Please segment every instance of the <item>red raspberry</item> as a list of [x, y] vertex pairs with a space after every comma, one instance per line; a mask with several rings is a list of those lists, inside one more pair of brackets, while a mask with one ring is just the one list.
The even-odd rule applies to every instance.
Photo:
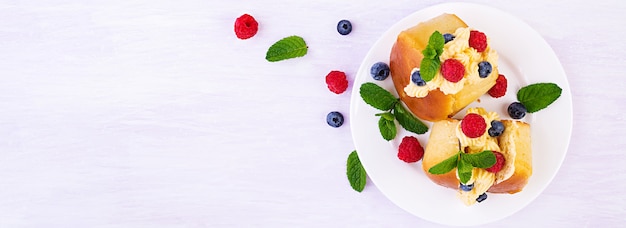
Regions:
[[346, 78], [346, 74], [344, 72], [338, 71], [331, 71], [326, 77], [326, 83], [330, 91], [334, 93], [339, 94], [343, 93], [347, 89], [348, 85], [348, 82]]
[[507, 80], [504, 75], [500, 74], [496, 80], [496, 83], [488, 92], [489, 95], [495, 98], [497, 98], [501, 97], [505, 95], [507, 90]]
[[252, 16], [247, 14], [243, 14], [243, 15], [236, 19], [234, 26], [234, 30], [237, 37], [242, 40], [247, 39], [252, 37], [257, 33], [258, 29], [258, 22]]
[[424, 154], [424, 150], [420, 143], [419, 143], [418, 139], [412, 136], [405, 136], [402, 140], [399, 146], [398, 155], [397, 155], [399, 159], [408, 163], [416, 162], [422, 159], [422, 158]]
[[467, 137], [472, 138], [476, 138], [481, 136], [485, 133], [487, 125], [486, 122], [482, 116], [474, 113], [469, 113], [462, 119], [461, 124], [461, 129], [462, 131]]
[[496, 163], [492, 166], [490, 168], [484, 169], [489, 172], [496, 173], [500, 171], [502, 169], [505, 162], [505, 159], [502, 153], [496, 151], [492, 151], [496, 158]]
[[464, 76], [465, 72], [465, 68], [463, 64], [458, 60], [454, 59], [447, 59], [442, 63], [441, 67], [440, 72], [441, 70], [441, 75], [447, 80], [451, 82], [457, 82], [461, 80]]
[[475, 31], [470, 31], [469, 44], [469, 46], [475, 49], [479, 52], [483, 52], [486, 49], [487, 45], [487, 38], [485, 34], [481, 32], [477, 31], [473, 30]]

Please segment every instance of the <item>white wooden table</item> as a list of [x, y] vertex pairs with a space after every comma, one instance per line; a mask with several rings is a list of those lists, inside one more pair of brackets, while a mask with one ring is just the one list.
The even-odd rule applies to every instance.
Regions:
[[[324, 76], [331, 70], [341, 70], [353, 77], [370, 46], [394, 23], [413, 12], [444, 1], [309, 1], [155, 1], [127, 1], [0, 1], [0, 227], [385, 227], [434, 227], [438, 226], [407, 213], [393, 204], [370, 182], [361, 194], [351, 190], [345, 175], [345, 159], [354, 148], [350, 132], [350, 121], [338, 129], [326, 126], [325, 115], [332, 110], [349, 114], [350, 85], [346, 94], [334, 95], [325, 88]], [[567, 73], [573, 97], [574, 121], [572, 139], [567, 156], [556, 178], [538, 198], [516, 214], [487, 226], [492, 227], [620, 227], [626, 216], [626, 151], [626, 92], [626, 44], [626, 4], [622, 1], [474, 1], [504, 10], [523, 20], [539, 32], [554, 49]], [[305, 37], [310, 52], [301, 59], [270, 63], [264, 59], [267, 48], [278, 39], [295, 34]], [[250, 40], [238, 40], [233, 33], [233, 21], [244, 12], [253, 15], [260, 23], [259, 33]], [[355, 27], [349, 36], [340, 36], [334, 28], [340, 19], [350, 19]]]

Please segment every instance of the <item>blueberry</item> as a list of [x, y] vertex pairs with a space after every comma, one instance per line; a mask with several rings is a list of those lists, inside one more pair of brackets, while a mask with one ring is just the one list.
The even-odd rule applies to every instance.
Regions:
[[460, 189], [463, 191], [471, 191], [473, 189], [474, 185], [473, 183], [468, 185], [464, 185], [463, 183], [460, 183]]
[[373, 65], [372, 66], [370, 70], [371, 75], [375, 81], [376, 80], [381, 81], [386, 79], [389, 75], [390, 74], [390, 70], [389, 66], [386, 63], [382, 62], [378, 62]]
[[496, 120], [492, 120], [494, 121], [491, 121], [491, 126], [488, 130], [488, 132], [491, 137], [495, 137], [499, 136], [503, 133], [504, 129], [504, 126], [502, 122]]
[[329, 113], [328, 113], [326, 118], [328, 125], [329, 125], [336, 128], [341, 126], [343, 124], [344, 120], [344, 118], [342, 114], [338, 112], [334, 111]]
[[447, 33], [443, 34], [443, 35], [445, 42], [445, 43], [449, 43], [448, 42], [453, 40], [455, 38], [452, 34], [448, 33]]
[[519, 102], [512, 102], [508, 107], [507, 111], [511, 118], [516, 119], [520, 119], [524, 117], [527, 111], [526, 107], [522, 104]]
[[352, 26], [350, 21], [346, 20], [340, 20], [337, 25], [337, 30], [341, 35], [345, 35], [349, 34], [352, 30]]
[[414, 71], [413, 72], [411, 75], [411, 81], [417, 85], [420, 86], [425, 86], [426, 84], [426, 83], [421, 77], [420, 71], [418, 70]]
[[479, 196], [477, 196], [479, 197], [475, 200], [480, 203], [481, 202], [487, 199], [487, 195], [488, 194], [484, 193]]
[[479, 76], [480, 78], [484, 78], [488, 77], [488, 76], [492, 71], [492, 66], [489, 62], [485, 61], [483, 61], [478, 64], [478, 70]]

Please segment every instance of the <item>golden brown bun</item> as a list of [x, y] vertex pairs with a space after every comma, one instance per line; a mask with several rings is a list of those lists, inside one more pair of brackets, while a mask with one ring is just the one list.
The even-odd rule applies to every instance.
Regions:
[[484, 80], [479, 83], [470, 85], [466, 83], [462, 90], [455, 94], [446, 95], [438, 89], [429, 92], [428, 96], [421, 98], [410, 97], [405, 93], [404, 89], [410, 82], [410, 78], [411, 72], [415, 67], [419, 67], [423, 56], [421, 52], [428, 44], [428, 40], [434, 31], [438, 31], [443, 34], [448, 33], [454, 33], [457, 28], [464, 27], [469, 27], [459, 18], [453, 14], [444, 14], [421, 23], [400, 33], [391, 51], [390, 58], [390, 67], [391, 75], [395, 88], [401, 99], [413, 113], [423, 120], [434, 121], [443, 120], [454, 115], [459, 111], [488, 91], [495, 83], [498, 74], [497, 67], [493, 69], [492, 73]]
[[[498, 138], [499, 145], [503, 154], [509, 159], [500, 172], [496, 173], [496, 176], [510, 171], [510, 174], [504, 174], [509, 178], [499, 183], [494, 185], [487, 191], [494, 193], [515, 193], [521, 191], [526, 184], [532, 173], [532, 165], [530, 134], [530, 125], [524, 122], [508, 120], [502, 120], [506, 130]], [[459, 185], [459, 181], [456, 176], [456, 168], [445, 174], [437, 175], [431, 174], [427, 171], [433, 166], [448, 158], [459, 151], [459, 142], [456, 136], [456, 130], [459, 120], [451, 119], [447, 119], [435, 122], [431, 128], [431, 133], [425, 151], [422, 162], [422, 167], [429, 179], [438, 184], [449, 188], [458, 189]]]
[[514, 166], [514, 170], [510, 178], [500, 183], [493, 185], [487, 192], [500, 193], [515, 193], [521, 191], [527, 183], [529, 178], [532, 174], [532, 160], [530, 130], [530, 125], [524, 122], [508, 120], [501, 120], [506, 129], [499, 138], [499, 145], [502, 151], [506, 151], [506, 153], [513, 154], [515, 155], [513, 166]]
[[456, 175], [456, 168], [445, 174], [436, 175], [428, 173], [428, 169], [455, 154], [459, 151], [459, 141], [456, 136], [455, 129], [459, 122], [459, 120], [453, 119], [444, 120], [435, 122], [433, 124], [428, 142], [426, 146], [424, 155], [422, 159], [422, 167], [427, 176], [434, 182], [438, 184], [446, 187], [455, 189], [459, 187], [459, 181]]

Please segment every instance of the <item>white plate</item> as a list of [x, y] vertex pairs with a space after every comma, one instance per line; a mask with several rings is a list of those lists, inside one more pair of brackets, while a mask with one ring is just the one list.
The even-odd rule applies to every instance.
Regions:
[[[554, 52], [538, 33], [522, 21], [500, 10], [481, 5], [462, 3], [449, 3], [429, 7], [414, 13], [400, 21], [383, 34], [371, 49], [363, 61], [356, 76], [351, 99], [350, 116], [352, 135], [359, 157], [371, 180], [383, 194], [398, 206], [415, 215], [429, 221], [450, 225], [479, 225], [502, 219], [518, 211], [530, 203], [544, 190], [554, 177], [562, 164], [568, 148], [572, 125], [572, 110], [571, 93], [565, 73]], [[454, 190], [445, 188], [435, 184], [428, 179], [421, 168], [421, 162], [408, 164], [397, 158], [397, 148], [404, 135], [415, 135], [400, 128], [396, 139], [388, 142], [383, 139], [379, 132], [375, 114], [381, 112], [363, 102], [359, 94], [359, 86], [366, 82], [374, 82], [396, 95], [391, 76], [382, 82], [372, 80], [369, 71], [371, 66], [378, 61], [388, 62], [391, 48], [399, 32], [443, 13], [455, 13], [471, 27], [484, 32], [490, 39], [490, 44], [499, 54], [499, 72], [507, 76], [508, 82], [507, 96], [495, 99], [485, 95], [480, 98], [480, 103], [475, 102], [468, 107], [480, 106], [499, 113], [502, 118], [509, 118], [505, 108], [516, 100], [515, 95], [519, 88], [531, 83], [544, 82], [554, 82], [563, 89], [561, 97], [549, 107], [534, 114], [528, 114], [523, 120], [530, 123], [533, 155], [533, 174], [524, 190], [516, 194], [488, 194], [488, 199], [472, 206], [466, 206], [457, 198]], [[423, 146], [427, 143], [429, 133], [417, 136]], [[424, 122], [430, 126], [431, 122]]]

